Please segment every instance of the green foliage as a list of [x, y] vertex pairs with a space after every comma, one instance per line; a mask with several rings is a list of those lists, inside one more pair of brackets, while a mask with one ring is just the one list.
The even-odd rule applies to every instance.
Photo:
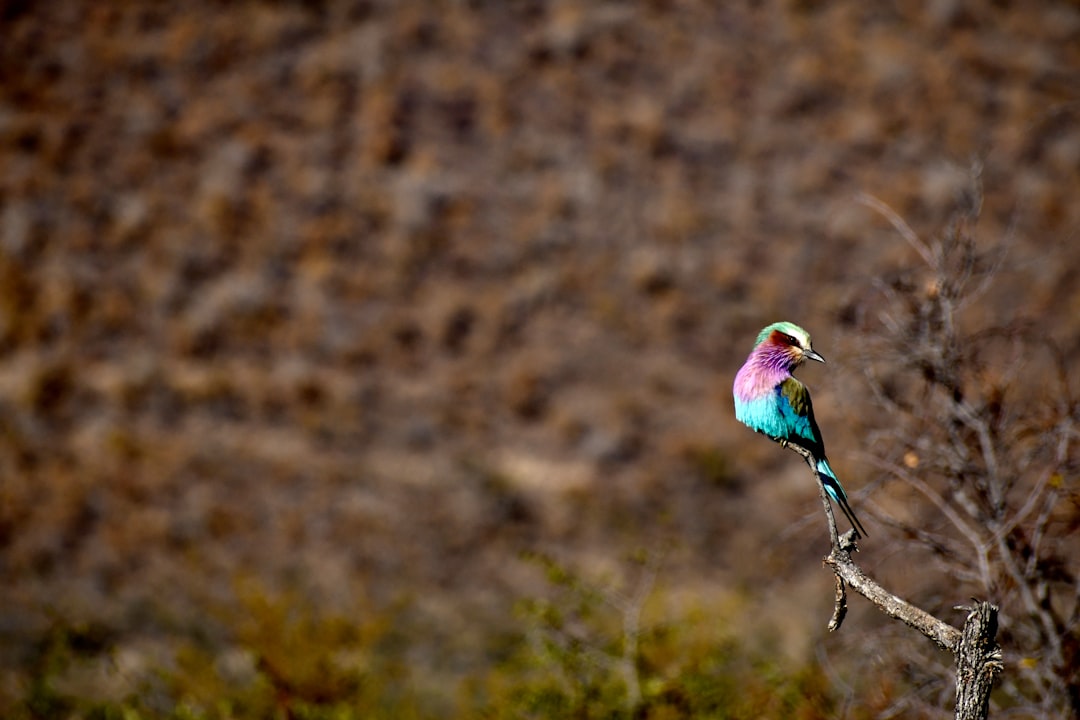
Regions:
[[62, 687], [61, 679], [74, 668], [95, 663], [111, 649], [112, 633], [107, 627], [98, 623], [71, 623], [57, 617], [46, 630], [35, 649], [25, 693], [20, 704], [14, 711], [14, 718], [49, 718], [70, 716], [85, 707], [88, 717], [96, 712], [96, 700], [79, 697], [79, 693]]
[[[667, 619], [647, 614], [649, 621], [633, 631], [625, 616], [641, 610], [618, 592], [594, 586], [550, 558], [536, 555], [530, 558], [543, 568], [553, 591], [552, 597], [523, 599], [518, 609], [525, 626], [515, 652], [484, 678], [472, 680], [467, 686], [471, 698], [482, 697], [480, 716], [488, 719], [515, 718], [651, 718], [821, 718], [835, 716], [835, 697], [818, 663], [810, 662], [801, 668], [789, 668], [771, 659], [779, 655], [776, 648], [752, 649], [735, 637], [722, 619], [702, 613]], [[654, 595], [651, 582], [634, 594], [641, 597]]]
[[315, 607], [300, 594], [291, 592], [275, 593], [253, 582], [241, 587], [234, 606], [219, 611], [228, 637], [211, 640], [205, 629], [182, 641], [169, 667], [160, 667], [132, 696], [120, 699], [93, 699], [59, 691], [60, 680], [75, 664], [103, 656], [108, 649], [108, 632], [95, 626], [75, 627], [58, 623], [43, 638], [26, 693], [15, 718], [83, 717], [96, 720], [139, 720], [150, 717], [171, 720], [216, 720], [282, 718], [301, 720], [349, 720], [353, 718], [407, 718], [420, 716], [408, 688], [409, 676], [406, 666], [383, 648], [394, 626], [395, 612], [377, 611], [362, 601], [348, 613], [333, 613]]
[[[130, 695], [110, 698], [61, 691], [63, 677], [72, 667], [109, 656], [114, 642], [109, 630], [93, 625], [54, 625], [40, 642], [33, 677], [14, 720], [66, 717], [94, 720], [327, 720], [437, 718], [449, 717], [527, 720], [563, 718], [626, 720], [793, 718], [812, 720], [838, 715], [838, 693], [816, 660], [790, 662], [777, 641], [763, 641], [739, 628], [746, 611], [743, 601], [689, 610], [674, 603], [658, 582], [663, 558], [647, 551], [628, 559], [625, 583], [607, 577], [600, 583], [549, 557], [533, 554], [525, 559], [543, 572], [546, 591], [519, 600], [515, 608], [516, 628], [491, 650], [487, 663], [459, 674], [456, 704], [449, 687], [434, 687], [430, 678], [417, 677], [407, 661], [419, 648], [415, 630], [397, 609], [376, 609], [360, 597], [344, 612], [315, 607], [299, 592], [271, 590], [258, 583], [242, 583], [231, 605], [211, 613], [204, 626], [191, 632], [169, 663], [143, 679]], [[846, 709], [846, 718], [872, 717], [871, 709]]]
[[192, 641], [178, 654], [175, 670], [164, 677], [170, 697], [182, 698], [181, 708], [186, 717], [211, 719], [280, 717], [313, 720], [342, 720], [361, 717], [406, 717], [413, 713], [402, 686], [409, 678], [404, 666], [390, 658], [381, 646], [393, 626], [393, 613], [378, 612], [361, 602], [346, 615], [319, 610], [297, 592], [271, 593], [257, 583], [250, 583], [240, 589], [235, 617], [227, 618], [234, 645], [226, 650]]

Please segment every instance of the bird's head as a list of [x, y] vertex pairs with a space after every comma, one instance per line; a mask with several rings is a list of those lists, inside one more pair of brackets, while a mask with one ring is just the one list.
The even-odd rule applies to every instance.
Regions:
[[790, 361], [792, 367], [797, 367], [808, 359], [824, 363], [825, 359], [819, 354], [813, 350], [810, 336], [804, 329], [790, 322], [778, 322], [765, 327], [758, 335], [756, 347], [766, 347], [771, 350], [783, 352]]

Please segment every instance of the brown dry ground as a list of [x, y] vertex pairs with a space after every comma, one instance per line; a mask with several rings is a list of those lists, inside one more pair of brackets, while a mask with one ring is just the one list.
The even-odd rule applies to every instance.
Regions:
[[[730, 613], [747, 629], [770, 624], [796, 656], [820, 641], [831, 598], [817, 498], [798, 460], [734, 422], [729, 386], [759, 327], [781, 317], [804, 324], [830, 363], [804, 371], [833, 457], [858, 505], [870, 471], [858, 463], [859, 370], [843, 359], [859, 341], [854, 320], [875, 279], [916, 261], [913, 251], [856, 193], [879, 197], [928, 239], [941, 229], [979, 162], [985, 196], [978, 236], [1014, 242], [1007, 266], [971, 321], [1022, 308], [1075, 352], [1080, 312], [1080, 10], [1070, 2], [502, 2], [81, 2], [0, 2], [0, 544], [3, 698], [17, 698], [32, 649], [56, 619], [106, 626], [129, 675], [167, 657], [178, 638], [214, 632], [210, 618], [248, 581], [334, 607], [398, 607], [417, 644], [410, 661], [453, 678], [485, 664], [514, 620], [513, 599], [543, 592], [543, 582], [522, 551], [549, 551], [588, 576], [620, 582], [630, 551], [668, 547], [662, 581], [670, 603]], [[883, 532], [873, 531], [862, 561], [936, 611], [966, 600], [969, 593], [916, 580]], [[872, 649], [877, 616], [854, 604], [848, 643]], [[734, 595], [785, 616], [763, 621], [730, 609]]]

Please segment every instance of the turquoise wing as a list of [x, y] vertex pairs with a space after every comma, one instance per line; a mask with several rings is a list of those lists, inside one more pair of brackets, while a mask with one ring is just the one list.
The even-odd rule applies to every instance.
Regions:
[[818, 458], [823, 458], [825, 454], [820, 432], [814, 417], [812, 403], [809, 391], [800, 381], [790, 376], [776, 387], [776, 402], [786, 430], [786, 439], [810, 450]]

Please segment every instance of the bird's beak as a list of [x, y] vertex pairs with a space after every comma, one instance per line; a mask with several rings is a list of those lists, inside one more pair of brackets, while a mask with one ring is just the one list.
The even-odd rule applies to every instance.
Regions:
[[804, 350], [804, 357], [813, 360], [823, 363], [826, 362], [823, 356], [811, 349]]

